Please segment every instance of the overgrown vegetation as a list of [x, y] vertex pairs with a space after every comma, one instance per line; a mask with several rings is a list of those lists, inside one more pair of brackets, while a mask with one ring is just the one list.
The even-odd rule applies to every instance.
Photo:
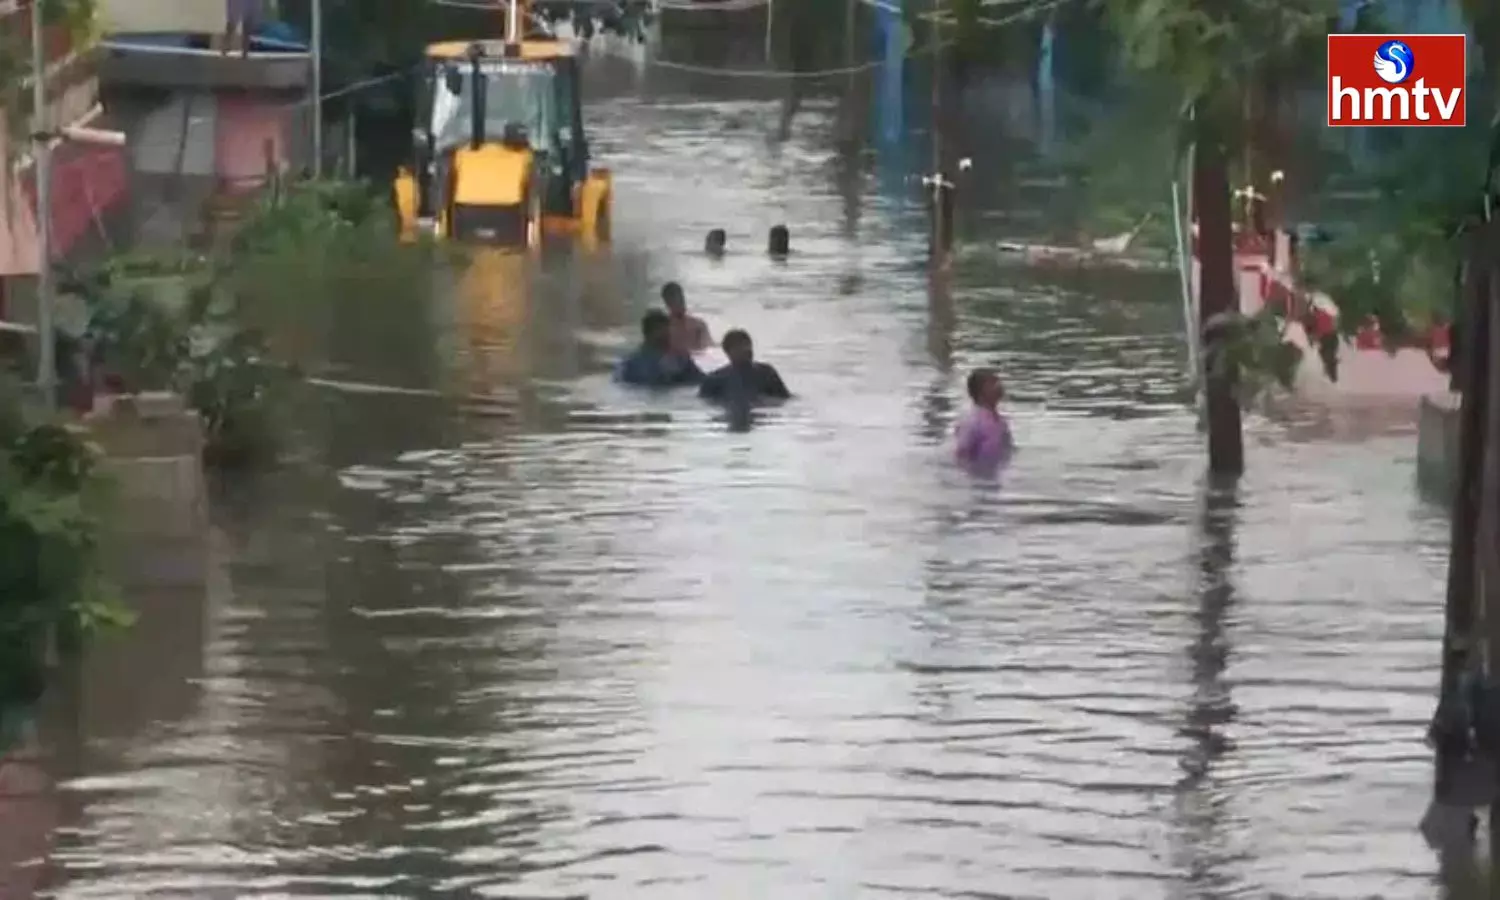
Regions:
[[[286, 426], [284, 408], [299, 371], [294, 352], [277, 353], [276, 340], [294, 320], [318, 320], [331, 296], [401, 272], [414, 275], [425, 256], [401, 250], [389, 209], [363, 185], [305, 181], [263, 198], [224, 252], [216, 255], [116, 256], [68, 285], [84, 297], [89, 319], [79, 347], [99, 385], [115, 393], [170, 391], [183, 394], [205, 423], [208, 462], [229, 466], [264, 463], [277, 458]], [[101, 520], [109, 486], [99, 467], [99, 451], [87, 441], [83, 430], [40, 415], [11, 382], [0, 384], [0, 705], [29, 702], [41, 693], [48, 658], [53, 648], [70, 649], [100, 630], [129, 623], [130, 615], [109, 590], [100, 572]]]
[[1478, 218], [1477, 196], [1487, 164], [1490, 131], [1483, 123], [1463, 129], [1445, 129], [1441, 139], [1421, 132], [1408, 135], [1382, 159], [1370, 176], [1374, 199], [1361, 209], [1361, 222], [1326, 243], [1309, 247], [1302, 257], [1302, 277], [1309, 287], [1322, 290], [1340, 301], [1340, 329], [1348, 336], [1373, 319], [1390, 347], [1398, 346], [1455, 317], [1456, 277], [1459, 261], [1458, 236]]
[[208, 256], [119, 256], [77, 282], [90, 314], [85, 343], [105, 386], [116, 392], [171, 391], [183, 394], [204, 421], [208, 462], [229, 466], [254, 465], [275, 459], [283, 443], [286, 404], [300, 371], [311, 361], [307, 335], [338, 324], [330, 320], [331, 299], [375, 282], [415, 272], [425, 254], [400, 245], [390, 209], [362, 183], [307, 180], [261, 196], [221, 254]]
[[130, 615], [110, 591], [100, 571], [100, 518], [109, 483], [100, 471], [98, 453], [77, 430], [29, 411], [14, 383], [0, 384], [0, 704], [32, 701], [40, 695], [49, 652], [54, 646], [67, 650], [100, 631], [129, 623]]
[[[28, 30], [9, 32], [0, 37], [0, 109], [9, 139], [4, 146], [7, 161], [13, 163], [19, 155], [29, 151], [28, 143], [22, 138], [29, 133], [32, 110], [32, 89], [28, 79], [33, 68], [32, 46]], [[43, 25], [50, 31], [61, 30], [75, 46], [86, 43], [98, 35], [97, 0], [39, 0]]]

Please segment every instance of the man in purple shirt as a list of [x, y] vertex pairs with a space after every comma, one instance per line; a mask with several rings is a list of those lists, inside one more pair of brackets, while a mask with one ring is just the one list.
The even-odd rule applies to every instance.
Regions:
[[982, 368], [972, 372], [967, 379], [967, 391], [974, 405], [959, 422], [956, 429], [955, 457], [960, 465], [972, 472], [983, 474], [992, 473], [1009, 460], [1016, 449], [1008, 420], [997, 409], [1005, 394], [1003, 384], [997, 372], [992, 369]]

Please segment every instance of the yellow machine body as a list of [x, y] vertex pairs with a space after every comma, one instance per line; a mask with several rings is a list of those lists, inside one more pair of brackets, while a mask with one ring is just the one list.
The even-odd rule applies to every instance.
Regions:
[[428, 46], [414, 132], [416, 160], [398, 171], [392, 191], [405, 235], [412, 238], [424, 232], [437, 237], [494, 244], [537, 246], [543, 233], [578, 235], [587, 245], [609, 238], [613, 195], [610, 171], [589, 166], [575, 55], [569, 43], [545, 38], [516, 41], [445, 41]]

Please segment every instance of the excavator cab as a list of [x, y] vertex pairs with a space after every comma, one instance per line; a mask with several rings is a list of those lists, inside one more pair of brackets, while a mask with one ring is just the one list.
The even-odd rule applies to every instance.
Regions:
[[495, 245], [537, 247], [544, 231], [579, 233], [590, 239], [608, 239], [612, 185], [608, 170], [590, 168], [588, 145], [583, 125], [577, 60], [569, 43], [551, 40], [452, 42], [430, 45], [419, 82], [412, 165], [399, 171], [394, 189], [404, 232]]

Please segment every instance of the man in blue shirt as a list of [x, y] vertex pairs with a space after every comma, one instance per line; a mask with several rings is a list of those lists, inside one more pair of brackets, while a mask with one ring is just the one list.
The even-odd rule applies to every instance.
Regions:
[[695, 384], [701, 381], [704, 375], [692, 358], [672, 352], [670, 321], [666, 313], [660, 310], [650, 310], [641, 319], [642, 343], [635, 351], [621, 361], [615, 372], [615, 379], [622, 383], [637, 386], [662, 388]]

